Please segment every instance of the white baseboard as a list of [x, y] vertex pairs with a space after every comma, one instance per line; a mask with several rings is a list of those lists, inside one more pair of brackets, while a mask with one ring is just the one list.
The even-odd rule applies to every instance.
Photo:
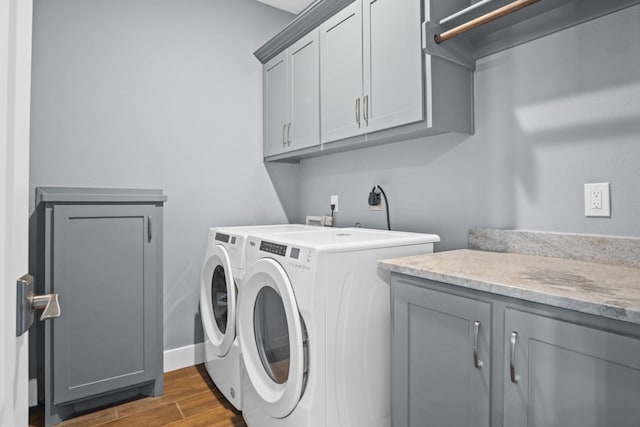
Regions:
[[204, 350], [204, 342], [173, 349], [167, 350], [164, 351], [164, 372], [168, 372], [195, 365], [204, 363], [205, 359]]
[[37, 406], [38, 404], [38, 395], [37, 380], [38, 379], [34, 378], [33, 379], [29, 379], [28, 386], [28, 391], [29, 407]]

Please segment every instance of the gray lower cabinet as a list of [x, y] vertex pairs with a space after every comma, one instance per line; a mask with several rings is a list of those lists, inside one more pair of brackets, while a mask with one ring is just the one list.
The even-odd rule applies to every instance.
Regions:
[[46, 293], [58, 293], [62, 316], [44, 325], [44, 396], [47, 425], [52, 425], [76, 413], [137, 395], [158, 395], [163, 393], [162, 242], [162, 194], [152, 193], [159, 201], [148, 201], [132, 193], [119, 194], [116, 189], [107, 194], [97, 192], [91, 196], [86, 189], [77, 189], [77, 193], [55, 188], [38, 189], [43, 217], [40, 239], [43, 250], [39, 275]]
[[[636, 325], [463, 288], [433, 281], [392, 273], [391, 279], [392, 305], [392, 423], [394, 427], [417, 426], [456, 426], [555, 427], [638, 426], [640, 417], [640, 328]], [[474, 353], [484, 363], [476, 368]], [[480, 322], [477, 341], [475, 325]]]
[[504, 425], [516, 427], [538, 426], [589, 427], [609, 426], [624, 427], [637, 427], [640, 423], [640, 340], [608, 331], [596, 329], [508, 308], [505, 312], [505, 330], [509, 337], [509, 344], [505, 349], [505, 359], [510, 361], [510, 371], [504, 382]]
[[392, 287], [392, 425], [396, 427], [417, 426], [488, 427], [490, 410], [490, 379], [491, 305], [485, 302], [447, 294], [419, 287], [409, 281], [395, 280]]

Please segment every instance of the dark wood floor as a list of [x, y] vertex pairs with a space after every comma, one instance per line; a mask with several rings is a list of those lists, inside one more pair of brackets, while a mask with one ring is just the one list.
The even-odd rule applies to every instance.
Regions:
[[[125, 426], [146, 427], [166, 426], [213, 427], [239, 426], [246, 427], [241, 415], [224, 397], [215, 386], [208, 375], [203, 365], [197, 365], [165, 374], [165, 387], [163, 396], [142, 398], [99, 410], [67, 420], [57, 425], [62, 427], [75, 426], [114, 426], [121, 427]], [[44, 427], [43, 408], [32, 408], [29, 427]]]

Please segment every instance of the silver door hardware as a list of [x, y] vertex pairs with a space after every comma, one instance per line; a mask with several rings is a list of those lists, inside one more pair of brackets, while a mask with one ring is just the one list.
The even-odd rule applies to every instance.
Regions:
[[481, 325], [481, 321], [475, 321], [474, 326], [474, 332], [473, 353], [474, 366], [475, 368], [479, 368], [483, 365], [483, 361], [479, 360], [478, 353], [478, 341], [479, 329]]
[[291, 129], [291, 122], [289, 122], [287, 126], [287, 145], [288, 147], [291, 143], [290, 131]]
[[514, 331], [511, 333], [510, 342], [510, 379], [512, 383], [518, 383], [520, 377], [516, 375], [515, 356], [515, 349], [518, 333]]
[[287, 124], [286, 123], [283, 125], [282, 138], [282, 143], [283, 147], [286, 147], [286, 143], [285, 134], [287, 128]]
[[355, 100], [355, 118], [358, 125], [359, 128], [360, 126], [360, 99], [358, 96]]
[[366, 96], [365, 94], [363, 104], [364, 102], [364, 120], [367, 127], [368, 125], [368, 114], [369, 116], [368, 109], [368, 103], [369, 105], [368, 98], [369, 98], [367, 94]]
[[151, 242], [152, 238], [152, 218], [150, 215], [148, 218], [148, 225], [148, 242]]
[[35, 310], [44, 310], [40, 318], [41, 321], [59, 317], [60, 315], [60, 307], [57, 293], [45, 295], [34, 295], [34, 280], [33, 276], [26, 274], [17, 280], [17, 301], [16, 336], [19, 336], [26, 332], [33, 323]]

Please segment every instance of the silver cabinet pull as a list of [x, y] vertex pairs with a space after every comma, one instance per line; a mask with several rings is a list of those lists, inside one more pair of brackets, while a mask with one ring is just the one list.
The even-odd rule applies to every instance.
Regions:
[[359, 128], [360, 126], [360, 99], [358, 96], [355, 101], [355, 117]]
[[282, 136], [282, 144], [284, 148], [286, 145], [285, 133], [287, 128], [287, 124], [286, 123], [283, 125]]
[[152, 238], [152, 218], [150, 215], [148, 218], [148, 242], [151, 242]]
[[473, 355], [474, 367], [476, 368], [480, 368], [483, 364], [483, 363], [478, 357], [478, 342], [479, 330], [481, 323], [480, 321], [475, 321], [474, 326], [474, 334], [473, 351]]
[[520, 377], [516, 374], [515, 359], [515, 348], [518, 332], [512, 332], [510, 339], [510, 379], [512, 383], [518, 383]]
[[287, 145], [289, 146], [291, 144], [291, 140], [290, 133], [292, 123], [290, 121], [287, 126]]
[[368, 95], [366, 95], [365, 94], [363, 104], [364, 102], [364, 112], [363, 116], [364, 116], [365, 125], [368, 126], [368, 115], [369, 117], [368, 110]]

